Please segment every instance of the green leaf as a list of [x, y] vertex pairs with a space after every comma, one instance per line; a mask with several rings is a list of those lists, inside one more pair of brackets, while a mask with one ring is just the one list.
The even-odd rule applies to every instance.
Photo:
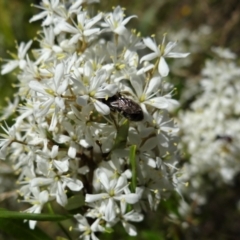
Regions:
[[0, 219], [16, 219], [29, 220], [46, 221], [60, 221], [68, 219], [73, 217], [71, 215], [67, 215], [49, 214], [42, 214], [24, 213], [20, 212], [10, 211], [4, 209], [0, 209]]
[[132, 180], [130, 186], [131, 191], [135, 193], [136, 189], [137, 179], [137, 173], [136, 156], [136, 145], [132, 145], [130, 148], [130, 157], [129, 155], [130, 162], [132, 173]]
[[29, 228], [28, 223], [23, 223], [23, 221], [11, 219], [5, 219], [1, 218], [0, 221], [0, 232], [8, 235], [18, 240], [28, 240], [26, 239], [33, 240], [52, 240], [47, 234], [37, 227], [33, 230]]
[[127, 140], [129, 127], [129, 120], [128, 122], [127, 118], [119, 128], [118, 127], [117, 134], [114, 145], [113, 146], [112, 150], [118, 149], [122, 149], [126, 147]]
[[73, 196], [68, 199], [68, 202], [66, 206], [65, 205], [65, 209], [69, 211], [72, 210], [79, 208], [85, 205], [85, 200], [83, 194], [77, 194]]

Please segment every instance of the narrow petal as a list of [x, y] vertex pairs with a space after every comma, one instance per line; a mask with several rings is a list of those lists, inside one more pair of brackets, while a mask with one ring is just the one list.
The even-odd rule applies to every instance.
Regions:
[[162, 97], [156, 97], [144, 102], [144, 103], [155, 107], [159, 109], [166, 109], [168, 106], [168, 102], [166, 98]]
[[169, 73], [169, 68], [164, 58], [165, 57], [161, 57], [159, 62], [158, 69], [159, 73], [162, 77], [166, 77]]
[[183, 58], [187, 57], [190, 53], [184, 53], [170, 52], [170, 53], [166, 55], [166, 57], [171, 58]]
[[115, 219], [116, 215], [115, 208], [115, 203], [113, 199], [111, 197], [108, 201], [108, 203], [105, 210], [105, 215], [106, 221], [110, 221], [109, 222]]
[[19, 44], [24, 46], [23, 47], [21, 51], [20, 50], [19, 48], [19, 58], [24, 58], [24, 57], [31, 46], [31, 45], [33, 41], [31, 39], [25, 46], [25, 43], [23, 43]]
[[89, 202], [87, 203], [94, 202], [100, 200], [107, 199], [109, 196], [105, 193], [101, 193], [99, 194], [86, 194], [85, 198], [85, 202]]
[[127, 214], [124, 215], [124, 219], [126, 219], [128, 221], [139, 222], [143, 220], [144, 218], [143, 214], [141, 214], [137, 212], [134, 212], [132, 209], [132, 211], [127, 213]]
[[134, 204], [139, 201], [139, 195], [135, 193], [129, 193], [131, 194], [122, 195], [126, 202], [130, 204]]
[[110, 108], [105, 104], [97, 100], [94, 100], [93, 105], [94, 103], [94, 106], [99, 113], [103, 115], [106, 115], [110, 114]]
[[126, 232], [131, 236], [136, 236], [137, 234], [136, 227], [133, 225], [125, 221], [123, 221], [122, 224]]
[[45, 86], [39, 82], [34, 80], [33, 80], [29, 82], [29, 87], [33, 90], [37, 92], [44, 93], [42, 94], [46, 95]]
[[53, 162], [55, 167], [62, 173], [67, 172], [69, 168], [69, 161], [67, 160], [63, 161], [55, 160]]
[[60, 97], [55, 97], [55, 102], [58, 107], [62, 109], [65, 109], [64, 99]]
[[150, 61], [160, 56], [158, 55], [160, 54], [158, 54], [154, 52], [155, 53], [151, 53], [146, 55], [141, 58], [140, 63], [142, 63], [144, 61]]
[[43, 12], [42, 12], [38, 14], [33, 16], [29, 21], [31, 24], [31, 22], [39, 20], [43, 18], [47, 15], [47, 12], [45, 11]]
[[14, 69], [18, 67], [19, 63], [19, 61], [17, 60], [12, 60], [2, 66], [1, 74], [3, 75], [8, 73], [12, 71]]
[[53, 181], [53, 179], [49, 178], [42, 178], [38, 177], [40, 178], [35, 178], [31, 180], [30, 185], [32, 187], [43, 186], [51, 184]]
[[67, 187], [73, 191], [79, 191], [83, 188], [83, 184], [80, 180], [76, 179], [75, 182], [73, 179], [69, 179], [69, 181], [67, 183]]
[[65, 206], [67, 203], [68, 202], [67, 197], [64, 190], [63, 185], [62, 186], [61, 182], [57, 182], [57, 187], [56, 200], [61, 206]]
[[168, 55], [169, 53], [177, 44], [176, 42], [169, 42], [166, 46], [164, 52], [164, 56]]
[[57, 65], [55, 71], [54, 81], [55, 89], [59, 89], [58, 88], [60, 84], [60, 82], [62, 78], [64, 71], [64, 65], [65, 64], [61, 63]]
[[85, 95], [83, 96], [79, 96], [76, 101], [78, 105], [79, 104], [81, 106], [86, 106], [88, 102], [89, 96]]
[[156, 76], [154, 77], [150, 80], [146, 93], [147, 97], [148, 96], [152, 93], [155, 92], [157, 92], [161, 83], [161, 78], [160, 76]]
[[107, 192], [109, 189], [109, 184], [110, 186], [108, 175], [107, 177], [106, 173], [100, 170], [100, 171], [97, 172], [97, 175], [100, 181], [104, 187]]
[[135, 18], [137, 18], [137, 15], [133, 15], [131, 16], [130, 16], [126, 18], [122, 21], [122, 25], [126, 25], [130, 20], [130, 19]]
[[160, 51], [155, 41], [153, 41], [153, 39], [149, 37], [145, 38], [143, 38], [143, 41], [146, 46], [156, 53], [160, 53]]
[[92, 28], [94, 29], [89, 29], [84, 31], [84, 36], [90, 36], [96, 33], [99, 33], [100, 35], [100, 28]]

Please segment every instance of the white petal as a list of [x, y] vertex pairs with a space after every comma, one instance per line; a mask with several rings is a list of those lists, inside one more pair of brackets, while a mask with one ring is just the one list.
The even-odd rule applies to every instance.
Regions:
[[29, 21], [31, 24], [31, 22], [39, 20], [43, 18], [48, 14], [46, 13], [48, 12], [44, 11], [38, 14], [33, 16]]
[[88, 102], [89, 96], [85, 95], [81, 96], [79, 96], [76, 101], [78, 105], [79, 104], [81, 106], [86, 106]]
[[58, 87], [56, 93], [57, 91], [58, 96], [59, 95], [63, 94], [66, 90], [68, 86], [68, 81], [64, 80]]
[[118, 27], [113, 30], [113, 31], [119, 35], [123, 35], [126, 30], [126, 29], [123, 25], [119, 25]]
[[150, 80], [146, 93], [147, 97], [148, 96], [152, 93], [155, 92], [157, 92], [161, 83], [161, 78], [160, 76], [156, 76], [154, 77]]
[[145, 45], [160, 56], [160, 51], [155, 41], [153, 41], [153, 39], [149, 37], [145, 38], [143, 38], [143, 41]]
[[58, 135], [53, 139], [59, 143], [65, 143], [71, 140], [72, 139], [68, 136], [64, 135]]
[[64, 99], [60, 97], [55, 97], [55, 102], [58, 107], [62, 109], [65, 109], [65, 106]]
[[55, 89], [56, 89], [58, 88], [62, 77], [64, 72], [64, 64], [62, 63], [60, 63], [56, 66], [55, 71], [54, 79]]
[[91, 142], [90, 144], [86, 139], [81, 139], [79, 143], [80, 143], [81, 146], [87, 149], [88, 148], [92, 146]]
[[89, 21], [87, 22], [85, 26], [87, 29], [91, 28], [94, 24], [101, 20], [101, 19], [103, 15], [104, 14], [100, 13], [94, 17]]
[[156, 139], [157, 138], [152, 137], [154, 138], [147, 139], [141, 147], [141, 151], [145, 151], [153, 149], [157, 144]]
[[19, 56], [20, 60], [22, 57], [23, 59], [29, 49], [33, 41], [31, 39], [27, 44], [23, 43], [20, 44], [19, 49]]
[[118, 193], [120, 191], [122, 191], [122, 189], [125, 185], [126, 187], [126, 178], [122, 176], [120, 176], [117, 181], [117, 183], [115, 187], [115, 192]]
[[38, 177], [40, 178], [35, 178], [31, 180], [30, 185], [32, 187], [43, 186], [51, 184], [53, 181], [53, 179], [49, 178], [44, 178]]
[[26, 60], [22, 59], [19, 61], [19, 68], [23, 70], [26, 66], [27, 63]]
[[122, 21], [122, 25], [126, 25], [130, 20], [130, 19], [135, 18], [137, 18], [137, 15], [133, 15], [131, 16], [130, 16], [126, 18]]
[[39, 200], [41, 203], [42, 204], [46, 203], [48, 201], [49, 197], [48, 191], [45, 190], [43, 191], [39, 194]]
[[160, 55], [154, 52], [155, 53], [151, 53], [146, 55], [141, 58], [140, 63], [142, 63], [144, 61], [150, 61], [155, 58], [159, 57]]
[[46, 95], [46, 93], [44, 85], [37, 81], [33, 80], [29, 82], [29, 87], [33, 90], [37, 92], [44, 93], [42, 94]]
[[124, 215], [124, 219], [126, 219], [128, 221], [139, 222], [143, 220], [144, 218], [143, 214], [141, 214], [137, 212], [131, 211]]
[[137, 234], [136, 227], [133, 225], [125, 221], [122, 221], [122, 224], [126, 232], [131, 236], [136, 236]]
[[[29, 227], [30, 229], [34, 229], [37, 223], [38, 222], [34, 220], [30, 220], [29, 223]], [[40, 212], [40, 211], [39, 210], [39, 212]]]
[[129, 193], [131, 194], [122, 195], [126, 202], [130, 204], [134, 204], [139, 201], [139, 195], [134, 193]]
[[69, 179], [71, 180], [67, 182], [67, 184], [68, 188], [72, 190], [73, 191], [79, 191], [83, 188], [83, 184], [80, 180], [76, 179], [75, 182], [73, 179]]
[[84, 31], [84, 36], [90, 36], [96, 33], [99, 33], [100, 35], [100, 28], [94, 28], [92, 29], [88, 29]]
[[107, 199], [109, 196], [105, 193], [101, 193], [99, 194], [86, 194], [85, 198], [85, 202], [94, 202], [100, 200]]
[[71, 158], [75, 158], [76, 156], [77, 150], [75, 145], [73, 144], [72, 143], [68, 150], [68, 156]]
[[57, 182], [57, 187], [56, 200], [61, 206], [65, 206], [67, 203], [68, 202], [67, 197], [64, 190], [63, 185], [62, 186], [61, 182]]
[[54, 112], [52, 116], [51, 122], [49, 127], [49, 131], [54, 131], [54, 130], [56, 126], [58, 121], [57, 114]]
[[164, 50], [164, 56], [168, 55], [169, 53], [177, 44], [176, 42], [169, 42], [166, 46]]
[[171, 58], [183, 58], [187, 57], [190, 53], [184, 53], [170, 52], [170, 53], [166, 55], [166, 57]]
[[97, 100], [94, 100], [94, 104], [93, 102], [95, 108], [96, 108], [97, 111], [103, 115], [107, 115], [110, 114], [110, 108], [105, 104]]
[[114, 220], [116, 217], [115, 207], [115, 203], [113, 199], [111, 197], [108, 201], [105, 211], [105, 215], [106, 221], [110, 221], [109, 222]]
[[164, 58], [165, 57], [161, 57], [159, 62], [158, 69], [159, 73], [162, 77], [166, 77], [167, 76], [169, 72], [169, 68]]
[[144, 102], [144, 103], [155, 107], [159, 109], [166, 109], [168, 106], [168, 102], [166, 98], [162, 97], [155, 97], [157, 98], [153, 98]]
[[107, 175], [105, 172], [100, 170], [100, 171], [97, 172], [97, 175], [100, 181], [104, 187], [107, 192], [109, 189], [109, 185], [110, 185], [108, 176]]
[[17, 60], [12, 60], [2, 66], [2, 70], [1, 73], [2, 75], [6, 74], [10, 72], [17, 67], [18, 67], [19, 61]]
[[57, 156], [58, 152], [59, 146], [55, 145], [52, 147], [51, 154], [51, 158], [55, 158]]
[[62, 173], [67, 172], [69, 168], [69, 161], [67, 160], [63, 161], [55, 160], [53, 162], [55, 167]]
[[131, 83], [138, 97], [142, 97], [141, 96], [143, 92], [143, 83], [142, 78], [141, 78], [137, 76], [134, 76], [130, 78]]

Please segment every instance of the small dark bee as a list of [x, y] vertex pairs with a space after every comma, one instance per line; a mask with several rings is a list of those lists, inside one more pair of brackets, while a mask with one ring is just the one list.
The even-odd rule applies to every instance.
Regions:
[[107, 100], [103, 99], [102, 102], [109, 106], [109, 107], [112, 111], [116, 111], [120, 112], [123, 116], [131, 121], [139, 121], [143, 120], [144, 117], [143, 112], [141, 108], [137, 103], [130, 99], [123, 96], [118, 93], [117, 94], [113, 96], [108, 98]]
[[219, 140], [224, 140], [228, 143], [230, 143], [234, 140], [233, 139], [231, 136], [227, 135], [216, 135], [216, 138], [214, 139]]

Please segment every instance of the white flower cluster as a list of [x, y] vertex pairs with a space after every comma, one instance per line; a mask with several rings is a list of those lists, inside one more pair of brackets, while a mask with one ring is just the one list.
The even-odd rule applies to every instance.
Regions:
[[240, 89], [240, 68], [236, 64], [236, 55], [226, 49], [216, 48], [212, 50], [219, 56], [216, 59], [207, 61], [202, 73], [202, 79], [200, 82], [202, 92], [191, 105], [191, 109], [180, 112], [180, 126], [182, 130], [182, 146], [186, 153], [186, 159], [189, 155], [189, 160], [184, 165], [182, 179], [191, 185], [187, 188], [183, 188], [183, 192], [188, 192], [195, 201], [200, 204], [204, 203], [206, 191], [212, 189], [211, 184], [206, 183], [206, 179], [213, 181], [216, 185], [220, 185], [224, 183], [231, 184], [234, 177], [240, 170], [240, 126], [239, 122], [240, 112], [240, 97], [239, 93]]
[[[189, 55], [170, 51], [177, 43], [171, 42], [165, 45], [165, 36], [161, 45], [157, 46], [154, 40], [150, 37], [142, 39], [135, 31], [129, 31], [125, 26], [133, 16], [125, 18], [123, 9], [118, 6], [109, 13], [100, 12], [93, 16], [82, 6], [97, 1], [85, 0], [68, 1], [50, 0], [42, 0], [40, 8], [42, 12], [34, 16], [30, 21], [43, 19], [42, 30], [39, 39], [40, 49], [33, 49], [33, 58], [27, 53], [33, 41], [20, 44], [16, 59], [8, 61], [2, 68], [1, 74], [6, 74], [17, 67], [21, 70], [18, 76], [18, 92], [13, 103], [10, 103], [12, 109], [18, 106], [14, 124], [10, 127], [2, 126], [6, 134], [1, 134], [0, 151], [0, 159], [9, 159], [19, 176], [19, 193], [24, 201], [33, 205], [26, 212], [40, 213], [46, 203], [54, 201], [64, 207], [81, 192], [85, 203], [85, 213], [74, 215], [78, 222], [77, 230], [81, 232], [84, 239], [97, 239], [95, 232], [103, 232], [121, 221], [128, 234], [136, 236], [136, 229], [129, 221], [138, 222], [143, 219], [143, 211], [156, 209], [160, 200], [168, 195], [170, 191], [176, 188], [176, 151], [178, 129], [173, 121], [168, 115], [168, 109], [179, 103], [171, 98], [173, 91], [163, 79], [170, 72], [165, 57], [183, 58]], [[147, 47], [153, 51], [140, 59], [138, 51]], [[4, 117], [8, 117], [12, 112], [10, 108], [5, 108]], [[30, 221], [30, 227], [34, 228], [37, 221]], [[153, 63], [147, 62], [156, 59]]]

